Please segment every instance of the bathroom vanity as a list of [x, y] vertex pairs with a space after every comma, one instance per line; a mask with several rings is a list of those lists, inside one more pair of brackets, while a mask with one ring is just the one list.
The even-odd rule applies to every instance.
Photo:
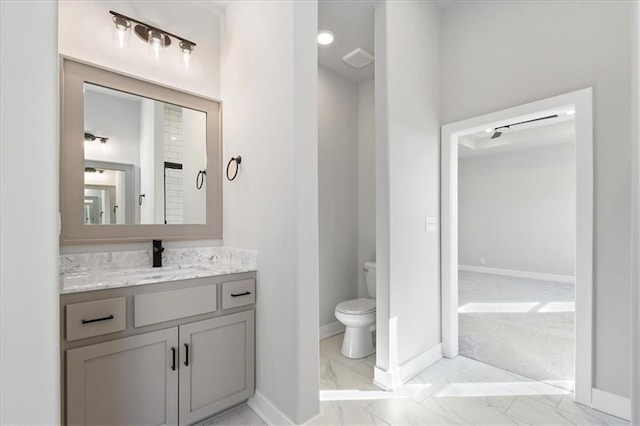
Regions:
[[[246, 400], [254, 393], [255, 353], [256, 252], [219, 247], [207, 247], [165, 250], [156, 241], [152, 263], [151, 250], [70, 254], [60, 255], [60, 307], [62, 423], [70, 424], [138, 425], [193, 424]], [[152, 240], [184, 240], [222, 239], [222, 205], [220, 107], [218, 102], [67, 59], [62, 60], [61, 87], [62, 92], [60, 166], [61, 245], [148, 242]]]
[[255, 349], [255, 269], [250, 266], [229, 265], [214, 262], [207, 266], [169, 266], [162, 268], [139, 267], [76, 272], [72, 270], [61, 274], [60, 323], [64, 422], [68, 424], [192, 424], [247, 400], [254, 392]]

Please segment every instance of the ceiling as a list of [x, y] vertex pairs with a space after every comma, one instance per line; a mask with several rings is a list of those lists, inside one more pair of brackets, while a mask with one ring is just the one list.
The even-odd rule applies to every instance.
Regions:
[[[505, 131], [499, 138], [491, 139], [494, 132], [487, 129], [459, 137], [459, 158], [468, 158], [523, 150], [555, 144], [575, 142], [576, 138], [575, 131], [575, 115], [567, 115], [567, 110], [561, 110], [543, 115], [558, 114], [557, 118], [519, 125]], [[515, 122], [521, 121], [516, 119]]]
[[354, 68], [342, 61], [342, 57], [358, 48], [362, 48], [374, 55], [374, 12], [376, 1], [372, 0], [346, 0], [342, 1], [328, 0], [320, 0], [318, 4], [318, 30], [331, 30], [335, 35], [334, 42], [327, 46], [318, 45], [318, 58], [319, 64], [355, 82], [361, 82], [373, 79], [374, 75], [374, 62], [360, 69]]
[[229, 4], [231, 0], [188, 0], [189, 4], [201, 9], [202, 10], [214, 13], [214, 14], [219, 15], [223, 14], [226, 8]]

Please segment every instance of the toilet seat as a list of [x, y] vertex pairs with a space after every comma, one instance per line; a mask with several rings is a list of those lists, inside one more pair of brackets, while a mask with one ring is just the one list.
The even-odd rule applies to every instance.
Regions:
[[376, 310], [376, 303], [375, 299], [371, 298], [359, 298], [357, 299], [349, 300], [339, 303], [336, 307], [336, 311], [346, 314], [356, 315], [359, 314], [366, 314]]

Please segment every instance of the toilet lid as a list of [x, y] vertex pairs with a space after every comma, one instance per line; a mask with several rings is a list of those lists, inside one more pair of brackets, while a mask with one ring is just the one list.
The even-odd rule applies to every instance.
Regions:
[[375, 310], [376, 306], [375, 299], [371, 298], [360, 298], [356, 299], [345, 301], [338, 304], [336, 308], [340, 312], [348, 314], [361, 314], [368, 313]]

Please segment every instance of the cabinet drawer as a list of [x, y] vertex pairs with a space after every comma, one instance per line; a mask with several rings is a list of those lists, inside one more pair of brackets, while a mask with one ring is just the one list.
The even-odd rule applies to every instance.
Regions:
[[255, 302], [255, 279], [249, 279], [247, 280], [229, 282], [222, 283], [222, 309], [227, 309], [245, 305], [254, 304]]
[[125, 330], [126, 326], [126, 300], [124, 296], [119, 298], [107, 299], [95, 301], [71, 304], [66, 305], [66, 340], [71, 341], [101, 335]]
[[214, 312], [217, 310], [217, 288], [216, 284], [170, 291], [139, 295], [134, 296], [134, 327], [138, 327], [187, 317], [202, 314]]

